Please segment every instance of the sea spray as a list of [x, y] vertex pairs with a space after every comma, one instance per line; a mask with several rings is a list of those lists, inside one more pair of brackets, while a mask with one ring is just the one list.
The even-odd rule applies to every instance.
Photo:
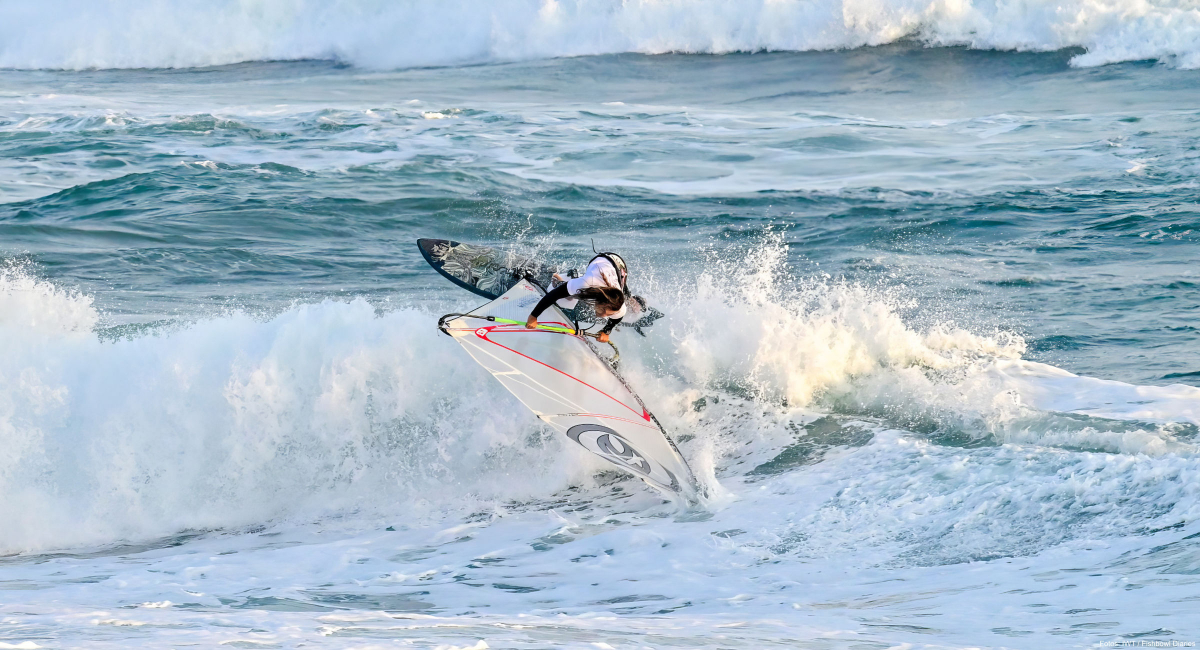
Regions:
[[[1193, 453], [1200, 389], [1180, 385], [1157, 387], [1079, 377], [1055, 367], [1025, 360], [1026, 342], [1020, 334], [1002, 329], [981, 335], [927, 313], [928, 325], [918, 328], [900, 315], [914, 308], [903, 287], [875, 287], [819, 274], [796, 278], [786, 267], [787, 248], [778, 232], [722, 255], [709, 257], [694, 289], [679, 290], [665, 306], [671, 314], [672, 348], [658, 353], [672, 356], [667, 372], [680, 376], [676, 396], [660, 396], [686, 410], [680, 399], [697, 400], [708, 394], [721, 395], [774, 409], [840, 414], [921, 432], [947, 444], [989, 444], [1012, 442], [1125, 453]], [[759, 427], [778, 427], [763, 420]]]
[[[237, 312], [103, 340], [93, 330], [100, 317], [88, 295], [61, 289], [23, 269], [10, 267], [0, 280], [5, 317], [0, 428], [6, 444], [0, 468], [7, 525], [0, 542], [10, 552], [134, 540], [186, 530], [225, 528], [354, 512], [368, 517], [543, 496], [589, 481], [598, 463], [554, 435], [435, 332], [435, 314], [409, 306], [381, 312], [363, 299], [299, 304], [264, 319]], [[785, 247], [767, 237], [736, 271], [713, 266], [692, 292], [647, 296], [672, 316], [659, 336], [627, 348], [624, 372], [692, 458], [713, 494], [724, 494], [719, 477], [745, 462], [751, 444], [754, 467], [784, 452], [804, 431], [796, 426], [829, 415], [863, 419], [866, 428], [905, 427], [941, 442], [1012, 442], [1062, 448], [1149, 454], [1194, 454], [1183, 410], [1196, 401], [1176, 388], [1135, 387], [1108, 381], [1107, 395], [1130, 393], [1128, 424], [1110, 398], [1106, 421], [1087, 415], [1085, 406], [1037, 388], [1041, 384], [1063, 396], [1094, 381], [1020, 360], [1025, 344], [1013, 334], [980, 335], [937, 322], [921, 332], [898, 315], [898, 295], [823, 276], [793, 278], [783, 265]], [[1148, 399], [1159, 399], [1161, 424], [1138, 422]], [[870, 440], [852, 435], [831, 438], [825, 445]]]
[[18, 552], [144, 539], [190, 529], [219, 529], [353, 511], [395, 513], [399, 501], [407, 517], [442, 507], [470, 508], [474, 498], [490, 501], [547, 494], [588, 476], [594, 466], [580, 450], [568, 449], [472, 364], [458, 363], [459, 350], [437, 335], [432, 315], [410, 308], [380, 314], [363, 300], [299, 305], [264, 321], [239, 312], [113, 340], [102, 340], [90, 329], [98, 317], [88, 296], [62, 290], [23, 271], [9, 271], [0, 278], [0, 424], [0, 519], [0, 550]]

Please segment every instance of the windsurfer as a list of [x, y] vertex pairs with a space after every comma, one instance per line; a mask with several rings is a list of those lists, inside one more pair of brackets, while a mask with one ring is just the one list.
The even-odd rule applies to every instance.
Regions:
[[626, 285], [627, 271], [624, 260], [614, 253], [601, 253], [592, 258], [581, 277], [567, 279], [556, 273], [553, 278], [561, 283], [543, 297], [533, 309], [527, 321], [527, 327], [532, 329], [537, 327], [539, 316], [553, 304], [562, 299], [574, 298], [593, 302], [597, 317], [609, 319], [597, 336], [598, 341], [607, 342], [611, 331], [621, 322], [631, 304], [636, 312], [641, 305], [635, 296], [628, 300], [628, 290]]

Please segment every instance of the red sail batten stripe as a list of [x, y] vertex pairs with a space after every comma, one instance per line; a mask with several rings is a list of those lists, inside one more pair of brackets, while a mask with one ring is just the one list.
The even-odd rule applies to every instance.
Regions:
[[[489, 326], [474, 329], [475, 332], [478, 337], [486, 341], [532, 361], [572, 379], [608, 397], [630, 411], [647, 421], [651, 420], [650, 413], [643, 408], [643, 412], [639, 414], [634, 410], [620, 400], [578, 378], [568, 374], [556, 368], [497, 342], [486, 337], [478, 332], [481, 330], [489, 333], [496, 329], [505, 326]], [[512, 331], [543, 332], [549, 334], [561, 334], [561, 333], [543, 330], [529, 330], [522, 328], [522, 330], [508, 330]]]

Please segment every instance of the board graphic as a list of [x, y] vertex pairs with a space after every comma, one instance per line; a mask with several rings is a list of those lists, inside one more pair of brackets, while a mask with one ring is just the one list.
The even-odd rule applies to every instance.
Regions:
[[700, 492], [689, 467], [658, 422], [628, 385], [585, 337], [574, 335], [564, 313], [555, 306], [543, 314], [542, 328], [528, 329], [522, 324], [523, 316], [545, 293], [527, 280], [520, 280], [501, 296], [467, 314], [449, 314], [440, 319], [439, 328], [460, 343], [468, 353], [538, 417], [592, 453], [637, 476], [663, 492], [695, 503]]
[[[423, 257], [435, 270], [455, 284], [480, 296], [491, 299], [497, 298], [524, 279], [529, 278], [544, 289], [554, 286], [553, 275], [557, 268], [530, 257], [499, 251], [493, 248], [441, 239], [418, 239], [417, 243]], [[662, 317], [663, 313], [652, 307], [646, 306], [634, 318], [631, 313], [617, 327], [631, 328], [644, 336], [644, 329]], [[586, 327], [598, 321], [589, 303], [581, 302], [574, 307], [562, 310], [568, 318]]]

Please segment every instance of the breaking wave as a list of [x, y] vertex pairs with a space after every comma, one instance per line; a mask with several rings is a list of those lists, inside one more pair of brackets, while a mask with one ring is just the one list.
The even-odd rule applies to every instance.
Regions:
[[[190, 530], [224, 529], [353, 514], [359, 519], [481, 509], [509, 500], [541, 498], [575, 485], [587, 489], [603, 463], [555, 436], [435, 328], [436, 314], [413, 306], [382, 311], [362, 299], [295, 305], [268, 319], [233, 311], [189, 323], [129, 330], [106, 329], [92, 298], [40, 279], [26, 266], [0, 268], [0, 494], [0, 554], [143, 540]], [[718, 479], [788, 455], [796, 423], [827, 413], [915, 431], [961, 430], [970, 438], [1145, 456], [1195, 455], [1183, 425], [1200, 423], [1200, 389], [1184, 386], [1146, 387], [1089, 379], [1020, 359], [1025, 343], [1013, 334], [979, 335], [945, 323], [920, 331], [904, 321], [887, 293], [826, 278], [787, 282], [782, 245], [767, 243], [738, 266], [748, 270], [702, 276], [698, 289], [676, 295], [646, 294], [672, 316], [648, 338], [623, 337], [625, 373], [675, 436], [699, 475], [720, 496]], [[1079, 394], [1103, 405], [1103, 413], [1091, 413]]]
[[1090, 66], [1122, 61], [1156, 59], [1185, 68], [1200, 67], [1200, 43], [1193, 37], [1200, 25], [1200, 8], [1185, 0], [1036, 0], [1030, 3], [982, 0], [818, 0], [814, 2], [795, 0], [452, 0], [436, 3], [396, 3], [355, 0], [330, 1], [232, 0], [195, 4], [125, 0], [101, 3], [78, 0], [50, 4], [9, 3], [0, 8], [0, 67], [26, 69], [187, 68], [269, 60], [323, 59], [380, 69], [621, 53], [708, 53], [852, 49], [912, 38], [933, 46], [962, 45], [980, 49], [1046, 51], [1075, 47], [1087, 50], [1071, 59], [1074, 65]]
[[99, 317], [90, 297], [59, 288], [11, 266], [0, 274], [0, 508], [0, 554], [148, 539], [187, 530], [221, 529], [352, 512], [390, 512], [399, 501], [411, 517], [446, 506], [470, 508], [480, 494], [487, 501], [545, 495], [586, 477], [596, 466], [584, 452], [560, 445], [475, 364], [446, 363], [458, 350], [442, 344], [428, 314], [409, 308], [381, 314], [363, 300], [298, 305], [266, 321], [235, 312], [185, 325], [113, 336], [94, 329]]

